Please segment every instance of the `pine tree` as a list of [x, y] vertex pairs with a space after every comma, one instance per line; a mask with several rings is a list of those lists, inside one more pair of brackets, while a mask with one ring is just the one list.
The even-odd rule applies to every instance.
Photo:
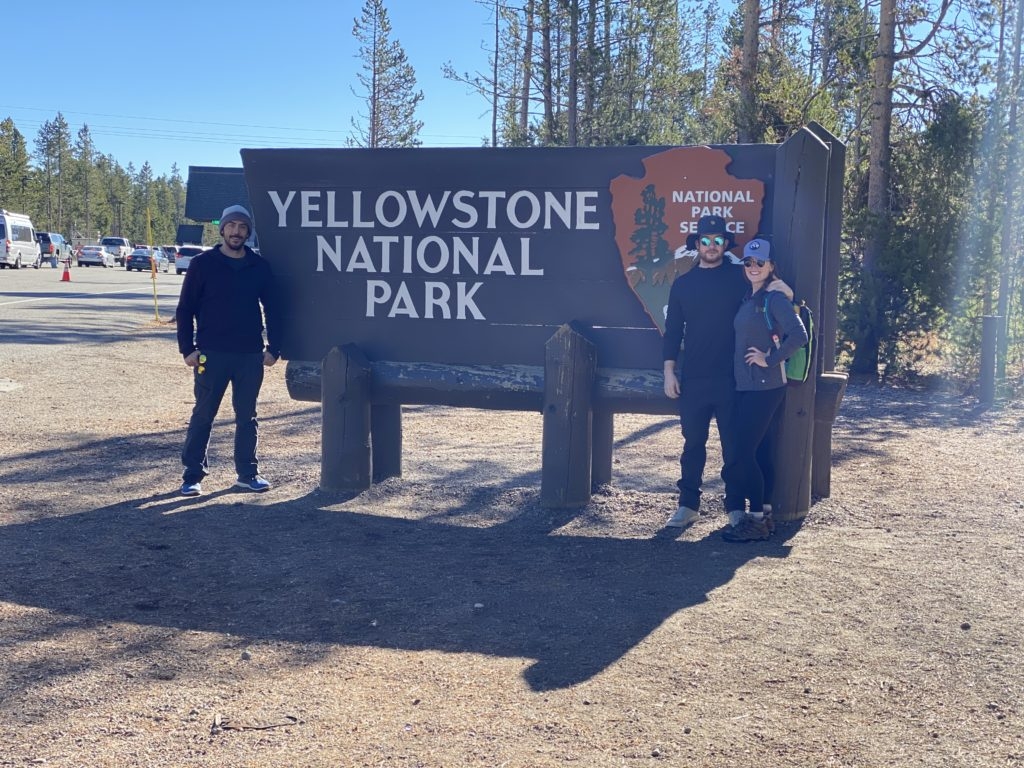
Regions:
[[368, 112], [351, 120], [355, 132], [349, 140], [353, 145], [365, 147], [413, 147], [421, 145], [418, 135], [424, 124], [415, 118], [416, 109], [423, 96], [422, 91], [416, 89], [416, 74], [399, 42], [391, 39], [391, 26], [383, 0], [366, 0], [360, 17], [354, 20], [353, 34], [360, 43], [359, 56], [362, 61], [362, 71], [356, 74], [362, 91], [353, 93], [364, 100]]
[[29, 212], [27, 190], [30, 175], [29, 157], [25, 138], [16, 127], [12, 119], [8, 117], [0, 122], [0, 202], [3, 206], [25, 212]]

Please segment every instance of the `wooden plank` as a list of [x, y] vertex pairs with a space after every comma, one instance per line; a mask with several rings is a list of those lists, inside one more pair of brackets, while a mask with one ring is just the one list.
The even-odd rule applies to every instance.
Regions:
[[[371, 361], [371, 401], [376, 404], [439, 405], [507, 410], [523, 410], [540, 412], [543, 404], [544, 370], [536, 366], [454, 366], [429, 363], [399, 363], [388, 361]], [[595, 374], [594, 406], [613, 413], [637, 413], [653, 415], [678, 415], [678, 403], [664, 396], [662, 371], [650, 369], [598, 369]], [[310, 361], [291, 360], [287, 364], [285, 376], [290, 397], [299, 401], [316, 402], [320, 400], [321, 364]]]

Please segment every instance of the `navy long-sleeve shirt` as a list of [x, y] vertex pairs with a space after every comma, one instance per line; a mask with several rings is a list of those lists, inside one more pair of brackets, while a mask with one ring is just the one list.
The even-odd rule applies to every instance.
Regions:
[[[247, 247], [244, 257], [237, 259], [226, 256], [217, 246], [194, 257], [186, 272], [176, 311], [178, 349], [184, 357], [197, 349], [224, 352], [260, 352], [265, 349], [280, 357], [281, 325], [279, 292], [269, 265], [261, 256]], [[266, 321], [267, 343], [263, 340], [264, 316]]]
[[671, 288], [666, 318], [666, 329], [663, 339], [663, 360], [676, 360], [682, 343], [682, 357], [678, 373], [681, 381], [705, 378], [733, 381], [734, 320], [737, 310], [750, 286], [741, 267], [726, 262], [717, 267], [706, 268], [695, 267], [676, 279]]

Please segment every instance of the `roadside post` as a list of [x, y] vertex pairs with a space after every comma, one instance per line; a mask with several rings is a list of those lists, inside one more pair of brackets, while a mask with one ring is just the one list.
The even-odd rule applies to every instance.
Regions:
[[150, 255], [151, 269], [151, 277], [153, 294], [154, 310], [154, 319], [156, 322], [160, 322], [159, 308], [158, 305], [157, 278], [157, 268], [155, 256]]

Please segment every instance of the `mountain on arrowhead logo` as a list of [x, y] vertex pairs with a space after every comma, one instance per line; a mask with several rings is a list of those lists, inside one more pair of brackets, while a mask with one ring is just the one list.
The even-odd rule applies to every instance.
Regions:
[[696, 264], [695, 238], [687, 239], [695, 232], [698, 219], [705, 215], [721, 215], [735, 240], [737, 252], [757, 233], [765, 195], [764, 182], [756, 179], [740, 179], [727, 172], [731, 159], [724, 150], [700, 146], [675, 148], [649, 156], [643, 160], [644, 174], [639, 178], [621, 174], [610, 182], [616, 243], [623, 265], [624, 274], [632, 290], [661, 332], [665, 331], [665, 312], [672, 282]]

